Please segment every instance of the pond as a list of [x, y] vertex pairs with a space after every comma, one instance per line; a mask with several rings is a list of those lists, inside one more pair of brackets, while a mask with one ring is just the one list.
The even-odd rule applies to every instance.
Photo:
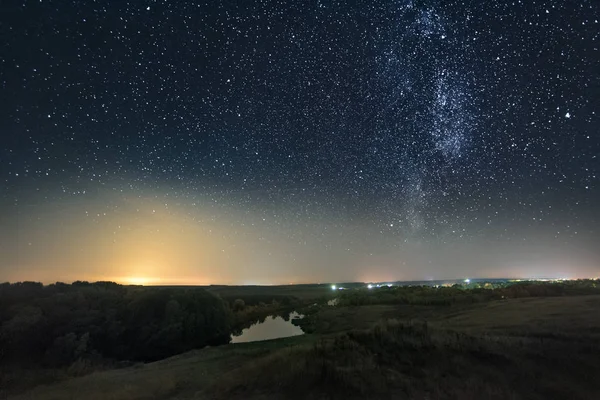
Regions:
[[259, 322], [243, 330], [241, 334], [236, 336], [232, 335], [230, 343], [238, 343], [260, 341], [293, 336], [303, 335], [304, 333], [301, 328], [292, 324], [293, 319], [303, 318], [304, 316], [294, 312], [290, 313], [288, 321], [279, 316], [270, 316], [265, 319], [264, 322]]

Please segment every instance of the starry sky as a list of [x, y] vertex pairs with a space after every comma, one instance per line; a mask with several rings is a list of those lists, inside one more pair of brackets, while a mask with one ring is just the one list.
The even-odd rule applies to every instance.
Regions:
[[412, 1], [408, 0], [312, 1], [95, 1], [5, 0], [0, 9], [0, 281], [34, 280], [43, 282], [110, 279], [125, 283], [168, 284], [256, 284], [441, 279], [472, 277], [592, 277], [600, 275], [600, 159], [600, 4], [596, 1]]

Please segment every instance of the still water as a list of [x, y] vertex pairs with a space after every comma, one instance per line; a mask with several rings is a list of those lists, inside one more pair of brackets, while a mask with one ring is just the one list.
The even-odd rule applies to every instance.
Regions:
[[260, 341], [300, 335], [304, 334], [301, 328], [292, 324], [292, 320], [296, 318], [303, 318], [304, 316], [295, 312], [289, 313], [289, 320], [285, 321], [281, 316], [269, 316], [261, 323], [257, 323], [243, 330], [240, 335], [231, 337], [231, 343], [236, 343]]

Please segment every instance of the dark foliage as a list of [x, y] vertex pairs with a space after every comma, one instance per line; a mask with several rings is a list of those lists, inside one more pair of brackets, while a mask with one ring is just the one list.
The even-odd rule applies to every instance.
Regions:
[[510, 283], [494, 288], [491, 284], [465, 285], [455, 285], [448, 287], [420, 286], [402, 286], [355, 290], [340, 292], [337, 304], [341, 306], [354, 306], [374, 304], [400, 304], [423, 305], [447, 305], [465, 303], [472, 303], [513, 298], [534, 297], [545, 297], [579, 295], [600, 294], [600, 283], [596, 280], [577, 280], [573, 281], [543, 282], [522, 282]]
[[228, 305], [222, 299], [199, 288], [176, 289], [172, 288], [165, 289], [122, 286], [111, 282], [90, 283], [77, 281], [71, 285], [59, 283], [46, 286], [33, 282], [9, 283], [0, 284], [0, 363], [12, 363], [54, 366], [65, 366], [82, 359], [98, 360], [102, 359], [146, 361], [156, 360], [195, 348], [228, 342], [233, 319]]
[[243, 293], [243, 292], [238, 295], [237, 294], [233, 296], [225, 294], [220, 294], [220, 297], [227, 301], [235, 308], [235, 302], [241, 299], [244, 301], [244, 305], [251, 306], [260, 306], [266, 304], [271, 304], [276, 303], [280, 305], [288, 306], [300, 303], [297, 299], [292, 296], [271, 294], [267, 293], [264, 294], [260, 293]]

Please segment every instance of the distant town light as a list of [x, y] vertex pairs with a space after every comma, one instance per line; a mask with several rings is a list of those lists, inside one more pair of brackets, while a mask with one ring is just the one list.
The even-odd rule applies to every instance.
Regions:
[[336, 290], [336, 285], [331, 285], [331, 289], [334, 290]]
[[470, 279], [468, 278], [463, 281], [468, 284], [470, 283]]
[[372, 289], [373, 285], [371, 284], [369, 284], [367, 285], [368, 289]]

